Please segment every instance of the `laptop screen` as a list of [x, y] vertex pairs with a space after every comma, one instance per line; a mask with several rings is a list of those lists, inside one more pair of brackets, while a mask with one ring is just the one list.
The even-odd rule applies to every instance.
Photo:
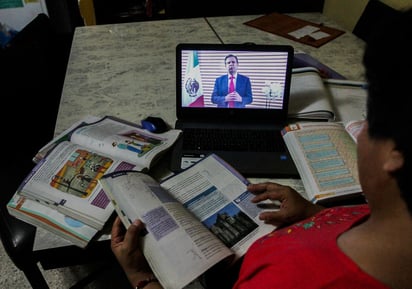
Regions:
[[176, 105], [178, 119], [203, 118], [208, 118], [212, 115], [217, 118], [245, 120], [249, 118], [265, 120], [286, 119], [287, 115], [293, 56], [293, 47], [285, 45], [256, 45], [234, 44], [179, 44], [176, 49], [177, 98]]

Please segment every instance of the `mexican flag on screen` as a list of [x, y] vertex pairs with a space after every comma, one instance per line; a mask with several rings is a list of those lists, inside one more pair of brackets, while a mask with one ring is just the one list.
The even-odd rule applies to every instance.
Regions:
[[189, 55], [186, 72], [183, 85], [183, 92], [182, 105], [192, 107], [204, 107], [204, 100], [200, 70], [197, 51], [191, 51]]

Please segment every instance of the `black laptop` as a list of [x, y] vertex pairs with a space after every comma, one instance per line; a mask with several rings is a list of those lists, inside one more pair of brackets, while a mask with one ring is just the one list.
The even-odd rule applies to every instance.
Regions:
[[[284, 45], [220, 44], [201, 44], [187, 43], [176, 46], [176, 107], [177, 119], [175, 127], [184, 131], [172, 150], [171, 171], [178, 172], [212, 152], [220, 156], [246, 177], [298, 177], [297, 170], [279, 131], [286, 125], [294, 50], [292, 46]], [[234, 92], [230, 92], [232, 77], [235, 83]], [[237, 73], [233, 76], [235, 61], [237, 65]]]

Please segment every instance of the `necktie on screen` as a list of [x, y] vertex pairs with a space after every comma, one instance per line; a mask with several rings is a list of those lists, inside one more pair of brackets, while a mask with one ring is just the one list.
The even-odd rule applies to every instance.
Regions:
[[[234, 80], [234, 76], [230, 76], [229, 91], [230, 94], [232, 92], [235, 91]], [[234, 102], [233, 101], [229, 101], [228, 103], [228, 107], [231, 108], [235, 107], [234, 106]]]

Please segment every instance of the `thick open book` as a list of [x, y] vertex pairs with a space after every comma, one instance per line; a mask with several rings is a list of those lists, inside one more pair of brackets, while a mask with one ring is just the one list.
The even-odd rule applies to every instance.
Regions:
[[316, 67], [302, 67], [293, 69], [289, 102], [289, 111], [288, 116], [292, 119], [332, 121], [348, 121], [354, 119], [360, 119], [364, 117], [365, 106], [367, 93], [365, 89], [365, 83], [361, 81], [356, 81], [344, 79], [334, 79], [322, 77], [321, 73]]
[[170, 148], [180, 134], [180, 130], [170, 130], [161, 134], [153, 134], [132, 123], [114, 117], [104, 117], [94, 122], [82, 121], [74, 128], [61, 135], [44, 147], [36, 158], [37, 164], [18, 189], [19, 194], [33, 200], [38, 201], [57, 210], [65, 215], [78, 220], [98, 230], [102, 229], [104, 225], [114, 210], [112, 204], [97, 181], [106, 173], [121, 170], [148, 170], [166, 150]]
[[245, 188], [249, 182], [228, 164], [216, 155], [212, 154], [183, 171], [159, 183], [147, 174], [134, 171], [128, 171], [106, 174], [100, 181], [105, 191], [112, 200], [115, 208], [127, 228], [133, 220], [139, 218], [145, 223], [148, 233], [143, 238], [143, 252], [155, 274], [164, 288], [179, 289], [186, 286], [214, 265], [222, 261], [231, 262], [244, 255], [253, 241], [276, 228], [271, 225], [267, 225], [258, 219], [258, 215], [263, 209], [249, 201], [254, 196]]
[[362, 193], [358, 175], [357, 162], [356, 138], [363, 124], [363, 120], [347, 122], [346, 124], [334, 122], [301, 122], [288, 125], [282, 132], [283, 137], [296, 166], [302, 180], [308, 200], [314, 203], [325, 203], [355, 197], [359, 197]]
[[319, 70], [320, 74], [322, 78], [333, 79], [348, 79], [327, 65], [321, 62], [317, 59], [311, 56], [310, 54], [302, 52], [295, 52], [294, 56], [293, 65], [294, 68], [309, 67], [313, 67]]

